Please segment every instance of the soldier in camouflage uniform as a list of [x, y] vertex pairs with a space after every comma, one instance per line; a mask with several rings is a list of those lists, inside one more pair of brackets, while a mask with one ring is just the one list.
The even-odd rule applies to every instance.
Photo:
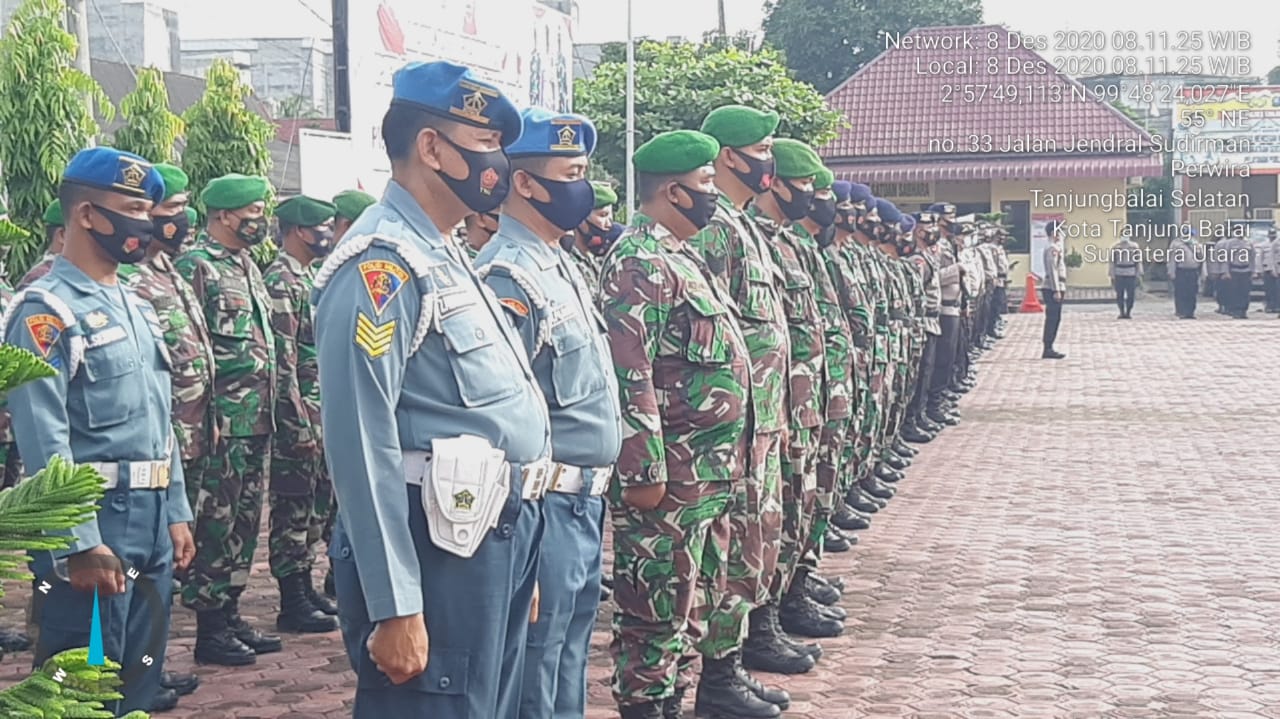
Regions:
[[594, 207], [592, 214], [570, 234], [564, 248], [573, 259], [594, 292], [598, 290], [601, 266], [605, 255], [624, 230], [624, 226], [613, 221], [613, 208], [618, 200], [617, 194], [608, 183], [593, 181]]
[[877, 443], [877, 453], [873, 458], [877, 468], [862, 485], [867, 494], [876, 499], [889, 499], [893, 491], [879, 484], [878, 480], [892, 482], [901, 479], [901, 474], [883, 464], [883, 460], [891, 451], [897, 440], [909, 395], [907, 391], [911, 379], [910, 358], [913, 351], [915, 324], [915, 303], [911, 294], [907, 268], [898, 256], [897, 238], [901, 229], [902, 213], [892, 204], [880, 197], [877, 201], [877, 213], [880, 219], [880, 227], [877, 231], [876, 246], [879, 251], [888, 307], [888, 358], [890, 371], [887, 375], [882, 401], [885, 409]]
[[[659, 719], [680, 715], [681, 700], [690, 682], [695, 642], [705, 636], [707, 616], [725, 590], [730, 507], [737, 484], [745, 480], [748, 439], [752, 434], [750, 357], [735, 316], [734, 303], [687, 240], [708, 224], [717, 208], [712, 163], [720, 147], [712, 137], [691, 130], [659, 134], [635, 152], [640, 212], [609, 255], [602, 272], [600, 306], [608, 327], [618, 379], [623, 423], [622, 446], [610, 492], [614, 537], [615, 610], [611, 650], [615, 663], [613, 693], [624, 719]], [[739, 713], [720, 717], [777, 717], [779, 708], [754, 696], [737, 676], [731, 661], [706, 660], [701, 682], [736, 688]]]
[[280, 638], [263, 634], [239, 617], [238, 600], [246, 587], [260, 527], [264, 484], [268, 475], [276, 391], [274, 338], [270, 325], [270, 302], [259, 270], [248, 250], [266, 239], [265, 201], [270, 188], [266, 178], [232, 174], [210, 181], [201, 196], [209, 214], [206, 230], [191, 250], [177, 259], [176, 268], [191, 284], [204, 309], [214, 354], [215, 415], [220, 441], [215, 448], [195, 506], [197, 555], [182, 594], [183, 605], [197, 612], [196, 661], [233, 666], [256, 663], [256, 654], [281, 650]]
[[343, 239], [351, 226], [369, 206], [375, 204], [377, 200], [372, 196], [360, 190], [346, 190], [335, 195], [332, 201], [335, 211], [333, 231], [335, 244]]
[[459, 247], [464, 251], [470, 262], [474, 265], [480, 250], [485, 247], [496, 232], [499, 224], [499, 214], [492, 212], [470, 214], [464, 221], [464, 225], [461, 231], [457, 236]]
[[281, 203], [276, 211], [281, 250], [262, 278], [271, 301], [271, 326], [275, 341], [276, 375], [275, 431], [271, 443], [269, 498], [269, 566], [278, 583], [282, 603], [276, 626], [285, 632], [326, 633], [337, 628], [337, 605], [316, 592], [311, 577], [315, 551], [330, 513], [333, 491], [326, 468], [321, 441], [320, 401], [311, 297], [314, 261], [327, 255], [334, 245], [332, 223], [336, 209], [332, 204], [301, 195]]
[[771, 583], [772, 597], [780, 603], [779, 620], [786, 632], [811, 637], [833, 637], [842, 633], [841, 617], [829, 616], [837, 611], [821, 606], [810, 597], [806, 585], [807, 570], [800, 567], [812, 520], [816, 500], [820, 434], [824, 416], [823, 400], [827, 378], [824, 346], [825, 320], [816, 300], [815, 280], [804, 268], [802, 241], [790, 227], [807, 214], [812, 196], [812, 180], [821, 165], [816, 156], [790, 147], [785, 162], [775, 143], [776, 176], [769, 189], [756, 197], [748, 212], [766, 238], [773, 259], [783, 274], [782, 302], [790, 332], [790, 408], [788, 445], [782, 456], [783, 484], [783, 529], [778, 566]]
[[[710, 659], [741, 659], [740, 677], [758, 697], [786, 709], [790, 698], [786, 692], [764, 688], [744, 668], [787, 674], [810, 671], [821, 650], [796, 644], [781, 631], [771, 586], [777, 567], [782, 529], [782, 479], [781, 456], [787, 428], [787, 380], [791, 338], [781, 302], [781, 274], [758, 227], [743, 211], [758, 194], [766, 192], [773, 176], [772, 137], [780, 116], [733, 104], [712, 111], [702, 124], [702, 131], [718, 140], [722, 148], [716, 160], [717, 209], [709, 225], [690, 240], [719, 282], [726, 286], [738, 307], [741, 328], [752, 360], [754, 432], [750, 440], [750, 465], [732, 508], [728, 595], [712, 616], [708, 646], [715, 644]], [[747, 639], [741, 642], [745, 622]]]
[[16, 285], [16, 289], [20, 290], [25, 288], [38, 279], [46, 275], [52, 267], [53, 261], [62, 253], [64, 238], [64, 223], [60, 200], [55, 200], [47, 206], [42, 218], [45, 228], [45, 234], [48, 245], [45, 253], [39, 262], [32, 266]]

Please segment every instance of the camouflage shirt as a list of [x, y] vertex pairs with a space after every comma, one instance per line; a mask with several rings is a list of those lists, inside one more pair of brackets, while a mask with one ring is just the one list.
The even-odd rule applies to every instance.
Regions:
[[[4, 396], [0, 395], [0, 444], [11, 444], [16, 441], [12, 431], [11, 416], [8, 410]], [[7, 309], [13, 295], [13, 290], [4, 279], [0, 278], [0, 316]]]
[[848, 243], [844, 248], [845, 256], [849, 258], [850, 264], [858, 268], [865, 281], [865, 290], [868, 300], [871, 319], [873, 350], [873, 357], [876, 362], [887, 362], [890, 330], [888, 312], [888, 298], [885, 288], [884, 270], [879, 252], [861, 244], [855, 240]]
[[799, 222], [792, 227], [796, 243], [797, 256], [808, 275], [813, 279], [817, 304], [823, 316], [826, 381], [823, 399], [826, 420], [846, 419], [852, 415], [853, 372], [853, 350], [851, 333], [839, 295], [817, 239]]
[[53, 263], [57, 256], [52, 253], [46, 252], [38, 263], [30, 268], [17, 284], [16, 289], [20, 290], [25, 288], [50, 272]]
[[150, 259], [135, 265], [121, 264], [118, 271], [119, 277], [143, 299], [148, 301], [156, 312], [171, 359], [172, 418], [181, 458], [187, 460], [203, 457], [212, 450], [214, 421], [212, 409], [213, 375], [213, 356], [210, 336], [203, 310], [191, 286], [177, 271], [169, 254], [162, 251]]
[[589, 289], [593, 296], [598, 293], [600, 284], [600, 277], [602, 266], [602, 259], [580, 249], [575, 242], [570, 247], [568, 253], [586, 280]]
[[790, 364], [789, 383], [790, 423], [792, 428], [798, 429], [818, 427], [822, 422], [821, 403], [823, 391], [825, 355], [822, 315], [817, 305], [812, 278], [806, 273], [793, 247], [796, 237], [753, 208], [747, 213], [762, 231], [775, 264], [781, 269], [783, 280], [782, 304], [790, 332]]
[[271, 325], [275, 340], [277, 391], [275, 409], [276, 429], [274, 449], [287, 456], [315, 451], [318, 447], [320, 421], [319, 388], [312, 306], [310, 301], [314, 277], [313, 271], [291, 255], [282, 251], [267, 269], [263, 279], [271, 302]]
[[658, 484], [740, 480], [746, 472], [747, 442], [750, 435], [750, 358], [734, 315], [736, 308], [723, 289], [717, 286], [696, 251], [645, 216], [637, 214], [634, 225], [619, 240], [604, 263], [599, 304], [607, 324], [618, 381], [623, 428], [621, 453], [616, 464], [618, 481], [624, 487]]
[[215, 407], [220, 432], [223, 437], [241, 437], [271, 434], [274, 430], [273, 413], [275, 390], [275, 356], [274, 339], [270, 324], [270, 302], [260, 272], [249, 251], [233, 251], [202, 234], [193, 248], [175, 262], [177, 269], [190, 283], [202, 305], [211, 335], [215, 365], [214, 373]]
[[740, 325], [752, 362], [752, 392], [756, 432], [779, 432], [787, 428], [787, 398], [790, 355], [790, 338], [779, 289], [782, 285], [782, 273], [773, 260], [757, 227], [723, 195], [711, 223], [688, 242], [704, 259], [709, 270], [728, 289], [739, 309]]

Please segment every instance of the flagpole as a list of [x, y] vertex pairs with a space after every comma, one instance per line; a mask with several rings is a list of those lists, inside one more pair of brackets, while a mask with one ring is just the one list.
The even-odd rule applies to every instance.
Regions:
[[628, 221], [636, 213], [635, 172], [632, 159], [635, 149], [635, 58], [633, 24], [633, 0], [627, 0], [627, 39], [626, 114], [626, 186]]

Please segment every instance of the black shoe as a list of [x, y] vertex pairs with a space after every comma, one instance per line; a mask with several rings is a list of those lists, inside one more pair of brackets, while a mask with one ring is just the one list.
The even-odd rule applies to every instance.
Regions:
[[325, 578], [323, 584], [323, 592], [326, 597], [336, 600], [336, 584], [332, 568], [331, 568], [326, 571]]
[[31, 648], [31, 641], [28, 635], [18, 629], [9, 627], [0, 628], [0, 654], [26, 651]]
[[817, 611], [822, 615], [837, 621], [842, 622], [847, 618], [847, 611], [838, 606], [823, 606], [813, 602], [817, 607]]
[[959, 417], [955, 415], [945, 413], [941, 411], [935, 413], [930, 413], [926, 416], [933, 422], [948, 426], [955, 426], [959, 424]]
[[716, 660], [704, 657], [701, 676], [696, 689], [695, 714], [706, 719], [770, 719], [781, 715], [779, 708], [755, 695], [738, 676], [739, 655], [735, 653], [723, 659]]
[[954, 404], [959, 402], [961, 398], [960, 395], [948, 389], [943, 391], [940, 396], [943, 401]]
[[600, 589], [600, 602], [605, 602], [612, 598], [612, 592], [606, 585], [605, 587], [602, 582]]
[[810, 658], [816, 663], [824, 654], [823, 648], [817, 643], [807, 644], [797, 641], [785, 632], [780, 621], [780, 612], [776, 604], [766, 605], [770, 611], [768, 615], [772, 629], [792, 651]]
[[1045, 350], [1042, 355], [1042, 359], [1062, 359], [1067, 356], [1063, 353], [1059, 352], [1055, 350]]
[[765, 686], [749, 674], [743, 665], [739, 663], [736, 668], [739, 680], [758, 698], [776, 706], [782, 711], [790, 707], [790, 695], [785, 691], [778, 689], [773, 689]]
[[909, 462], [895, 453], [889, 453], [881, 459], [888, 466], [896, 470], [904, 470], [909, 466]]
[[829, 527], [822, 539], [823, 550], [827, 552], [838, 553], [848, 552], [852, 546], [850, 539], [841, 534], [833, 527]]
[[152, 699], [148, 712], [153, 714], [167, 712], [177, 707], [179, 699], [179, 695], [171, 689], [161, 688], [155, 694]]
[[905, 478], [905, 474], [881, 465], [874, 472], [873, 478], [888, 483], [895, 483], [900, 481]]
[[904, 427], [901, 431], [901, 438], [907, 442], [919, 444], [926, 443], [934, 438], [913, 424]]
[[942, 425], [927, 418], [917, 420], [916, 425], [921, 431], [931, 434], [936, 435], [942, 431], [943, 427]]
[[894, 491], [888, 487], [880, 483], [874, 478], [870, 478], [861, 484], [861, 488], [863, 492], [877, 499], [886, 500], [891, 499], [894, 495]]
[[831, 586], [842, 593], [845, 591], [845, 583], [842, 577], [824, 577], [811, 570], [808, 574], [808, 579]]
[[787, 633], [814, 638], [830, 638], [839, 636], [845, 631], [842, 623], [823, 614], [820, 605], [790, 590], [783, 600], [779, 613], [779, 619], [782, 627]]
[[869, 528], [870, 524], [870, 519], [854, 512], [846, 503], [842, 503], [841, 507], [837, 512], [833, 514], [831, 521], [832, 525], [844, 531], [857, 531]]
[[819, 580], [811, 573], [807, 573], [805, 581], [805, 590], [809, 597], [820, 604], [827, 606], [832, 606], [838, 603], [842, 596], [840, 592], [829, 584]]
[[860, 490], [860, 486], [856, 485], [846, 496], [845, 500], [847, 505], [854, 510], [866, 514], [874, 514], [880, 509], [879, 505], [873, 502]]
[[241, 640], [229, 623], [226, 611], [222, 609], [201, 611], [197, 613], [197, 635], [194, 652], [196, 662], [202, 664], [213, 664], [225, 666], [248, 666], [256, 663], [256, 653], [252, 647]]
[[806, 673], [814, 667], [815, 659], [807, 654], [799, 652], [788, 643], [776, 620], [777, 608], [773, 605], [766, 605], [752, 610], [748, 617], [749, 631], [742, 648], [741, 664], [748, 669], [790, 675]]
[[160, 684], [165, 689], [169, 689], [175, 691], [178, 696], [187, 696], [194, 692], [200, 685], [200, 678], [195, 674], [187, 674], [176, 672], [165, 671], [162, 675]]
[[[665, 702], [659, 701], [621, 707], [619, 709], [621, 719], [666, 719], [667, 715], [664, 714]], [[676, 717], [681, 716], [677, 714]]]
[[336, 602], [317, 591], [311, 583], [310, 573], [302, 575], [307, 578], [304, 587], [308, 601], [317, 609], [323, 613], [330, 616], [337, 616], [338, 610]]
[[894, 441], [893, 451], [902, 456], [909, 458], [913, 458], [918, 454], [918, 450], [899, 439]]
[[227, 621], [229, 626], [237, 639], [249, 647], [257, 654], [265, 654], [278, 652], [282, 650], [282, 641], [280, 637], [267, 634], [249, 625], [238, 613], [238, 600], [233, 600], [227, 609]]
[[[683, 706], [686, 689], [682, 687], [676, 689], [674, 694], [661, 702], [662, 719], [684, 719]], [[612, 591], [612, 586], [606, 588]]]
[[307, 574], [299, 572], [279, 579], [280, 603], [281, 608], [277, 618], [277, 628], [282, 631], [298, 633], [325, 633], [337, 629], [337, 620], [322, 611], [310, 602], [305, 591], [309, 578]]

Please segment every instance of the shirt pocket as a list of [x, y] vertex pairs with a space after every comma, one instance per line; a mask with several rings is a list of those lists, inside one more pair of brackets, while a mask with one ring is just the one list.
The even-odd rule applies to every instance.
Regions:
[[557, 405], [563, 407], [570, 406], [588, 397], [592, 392], [604, 388], [603, 367], [593, 361], [592, 340], [589, 327], [575, 317], [551, 330], [549, 343], [552, 355], [551, 368], [551, 378]]
[[139, 386], [128, 391], [126, 378], [141, 367], [141, 360], [130, 350], [131, 340], [126, 339], [99, 347], [87, 349], [84, 354], [83, 365], [83, 380], [80, 385], [88, 427], [94, 430], [122, 424], [128, 420], [144, 395]]
[[772, 282], [772, 275], [763, 266], [753, 262], [746, 265], [745, 280], [743, 286], [740, 310], [743, 317], [747, 319], [766, 322], [771, 321], [775, 318], [775, 307], [776, 299]]
[[215, 304], [216, 310], [216, 315], [209, 328], [211, 333], [220, 336], [244, 340], [253, 339], [254, 319], [252, 302], [248, 294], [226, 292], [218, 297]]
[[731, 321], [725, 308], [705, 298], [694, 296], [687, 300], [689, 330], [685, 346], [685, 357], [689, 362], [700, 365], [724, 365], [730, 361], [729, 342], [730, 331], [726, 323]]
[[462, 312], [441, 320], [441, 331], [447, 342], [448, 360], [452, 369], [462, 403], [467, 407], [485, 406], [520, 393], [523, 374], [513, 361], [511, 349], [507, 347], [500, 330], [483, 311], [471, 310]]

